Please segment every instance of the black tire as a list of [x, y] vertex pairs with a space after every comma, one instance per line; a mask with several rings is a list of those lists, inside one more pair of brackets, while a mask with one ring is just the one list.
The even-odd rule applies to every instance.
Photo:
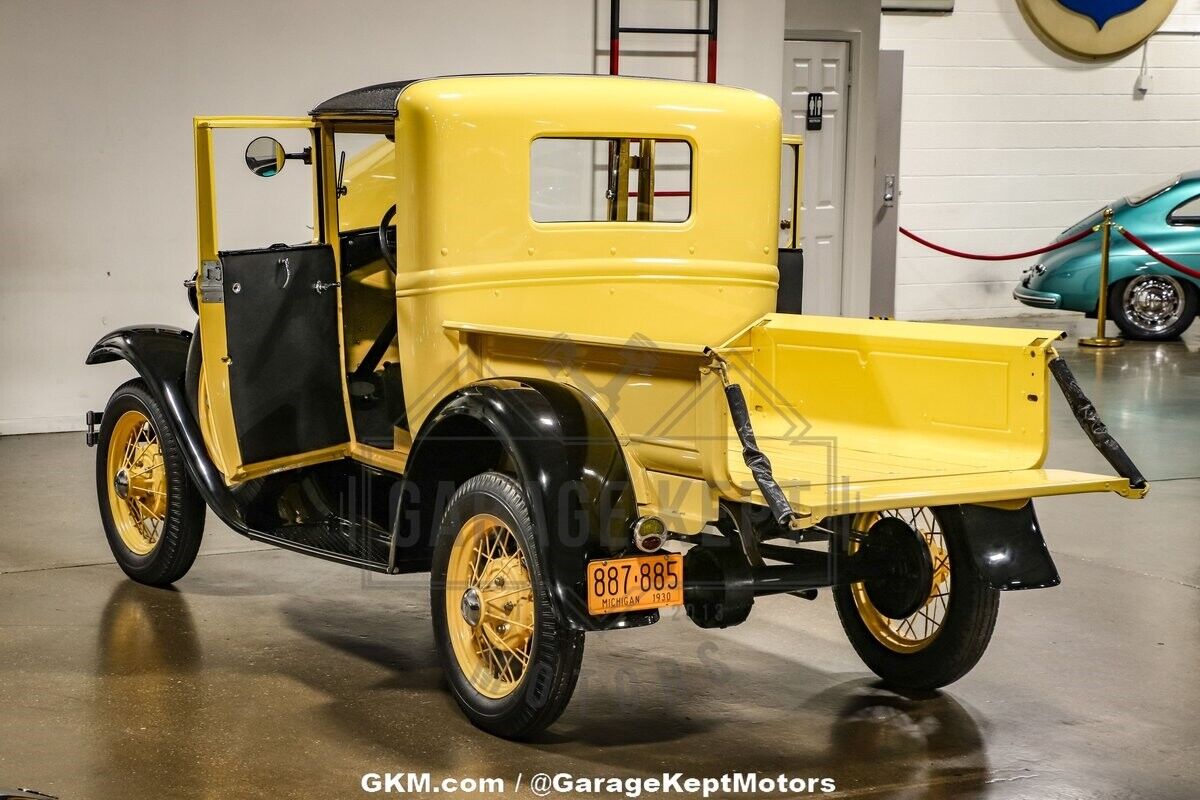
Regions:
[[[1170, 275], [1144, 274], [1116, 282], [1110, 286], [1108, 297], [1108, 315], [1128, 339], [1158, 341], [1176, 339], [1184, 333], [1195, 319], [1200, 301], [1200, 291], [1188, 280]], [[1178, 319], [1166, 325], [1155, 325], [1152, 320], [1139, 313], [1132, 296], [1139, 286], [1146, 288], [1156, 288], [1160, 293], [1165, 292], [1167, 297], [1176, 296], [1181, 304]]]
[[940, 630], [920, 649], [913, 652], [900, 652], [884, 644], [868, 627], [855, 600], [853, 584], [834, 587], [833, 595], [839, 618], [849, 641], [865, 664], [889, 686], [898, 689], [928, 691], [950, 684], [962, 677], [976, 665], [990, 642], [998, 613], [1000, 592], [985, 583], [972, 562], [966, 546], [966, 533], [955, 515], [930, 509], [940, 528], [950, 564], [950, 589]]
[[[508, 739], [528, 738], [555, 722], [568, 704], [577, 682], [584, 649], [584, 633], [564, 627], [557, 619], [534, 524], [525, 493], [514, 479], [501, 473], [488, 472], [470, 478], [453, 494], [437, 531], [431, 573], [431, 608], [436, 645], [453, 697], [473, 724], [490, 733]], [[447, 613], [447, 575], [454, 543], [468, 521], [480, 514], [493, 515], [510, 528], [520, 546], [529, 575], [535, 614], [528, 663], [516, 687], [503, 697], [488, 697], [473, 685], [454, 651]]]
[[[97, 492], [101, 518], [109, 545], [118, 564], [129, 577], [140, 583], [156, 586], [167, 586], [183, 577], [194, 562], [202, 539], [205, 520], [205, 504], [189, 477], [182, 452], [165, 415], [140, 378], [121, 385], [110, 398], [104, 412], [98, 440], [96, 468]], [[158, 537], [149, 553], [140, 554], [132, 550], [123, 540], [116, 521], [109, 491], [108, 455], [113, 443], [113, 432], [120, 418], [128, 411], [139, 412], [147, 418], [154, 430], [162, 455], [166, 478], [165, 512]]]

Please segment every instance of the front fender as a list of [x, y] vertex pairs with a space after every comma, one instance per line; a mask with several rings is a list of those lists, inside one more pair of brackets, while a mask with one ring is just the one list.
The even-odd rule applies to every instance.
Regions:
[[625, 552], [631, 544], [630, 527], [636, 517], [636, 501], [621, 447], [602, 412], [577, 390], [549, 381], [486, 381], [464, 388], [445, 400], [430, 416], [415, 439], [406, 472], [405, 507], [397, 516], [392, 538], [431, 542], [450, 491], [474, 472], [510, 463], [529, 498], [537, 536], [560, 621], [574, 629], [591, 630], [620, 628], [651, 624], [660, 618], [656, 610], [597, 616], [587, 614], [585, 568], [589, 559], [610, 557]]
[[173, 326], [129, 326], [114, 331], [101, 338], [89, 351], [84, 363], [90, 365], [125, 360], [133, 366], [165, 414], [181, 447], [190, 477], [210, 507], [230, 526], [242, 531], [247, 529], [240, 506], [233, 498], [209, 455], [197, 423], [188, 406], [184, 376], [193, 333]]

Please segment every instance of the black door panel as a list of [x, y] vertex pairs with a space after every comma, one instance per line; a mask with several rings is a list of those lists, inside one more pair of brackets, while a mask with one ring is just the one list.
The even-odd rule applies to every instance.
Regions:
[[329, 245], [306, 245], [294, 247], [221, 253], [228, 346], [231, 402], [243, 463], [247, 465], [348, 442], [342, 387], [337, 318], [337, 291], [315, 287], [336, 282], [333, 254]]

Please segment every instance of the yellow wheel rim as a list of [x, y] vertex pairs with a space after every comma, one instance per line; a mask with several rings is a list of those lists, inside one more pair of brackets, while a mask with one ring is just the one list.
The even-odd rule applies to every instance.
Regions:
[[[860, 514], [855, 518], [854, 530], [864, 534], [882, 516], [895, 516], [920, 533], [929, 548], [933, 566], [933, 576], [927, 597], [921, 608], [909, 616], [901, 619], [893, 619], [880, 612], [869, 599], [864, 582], [852, 583], [851, 592], [859, 615], [874, 638], [886, 647], [898, 653], [906, 654], [918, 652], [931, 645], [942, 629], [948, 609], [951, 587], [951, 563], [944, 535], [936, 518], [927, 507]], [[850, 553], [856, 552], [858, 544], [853, 540], [850, 544]]]
[[536, 617], [533, 590], [524, 553], [514, 531], [504, 522], [491, 514], [478, 514], [467, 520], [459, 530], [450, 554], [445, 595], [447, 627], [455, 656], [465, 676], [475, 690], [489, 698], [498, 699], [508, 696], [520, 686], [527, 672], [531, 658]]
[[156, 429], [144, 413], [132, 409], [123, 413], [114, 426], [108, 443], [107, 464], [107, 492], [112, 519], [123, 544], [133, 553], [143, 556], [152, 552], [159, 542], [165, 525], [168, 486], [165, 463]]

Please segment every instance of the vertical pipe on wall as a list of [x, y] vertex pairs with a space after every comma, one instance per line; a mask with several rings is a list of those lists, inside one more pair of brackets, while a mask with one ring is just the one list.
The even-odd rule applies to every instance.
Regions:
[[[709, 8], [707, 68], [707, 82], [716, 84], [717, 76], [717, 41], [718, 19], [718, 0], [709, 0]], [[620, 0], [613, 0], [614, 4]]]
[[610, 44], [609, 75], [618, 75], [619, 59], [619, 36], [620, 0], [610, 0]]

